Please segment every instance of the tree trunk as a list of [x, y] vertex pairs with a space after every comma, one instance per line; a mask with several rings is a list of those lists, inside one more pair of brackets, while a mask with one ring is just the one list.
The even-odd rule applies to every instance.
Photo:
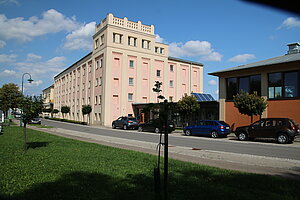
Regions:
[[253, 115], [251, 115], [251, 125], [253, 122]]
[[26, 129], [26, 122], [24, 122], [24, 130], [23, 128], [24, 136], [24, 150], [26, 153], [27, 149], [27, 142]]

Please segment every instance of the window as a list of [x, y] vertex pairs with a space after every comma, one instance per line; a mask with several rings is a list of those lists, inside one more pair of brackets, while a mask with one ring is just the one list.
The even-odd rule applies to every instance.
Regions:
[[233, 96], [237, 94], [242, 91], [247, 92], [251, 94], [256, 93], [259, 97], [261, 94], [261, 75], [254, 75], [252, 76], [240, 77], [228, 78], [227, 81], [227, 100], [233, 100]]
[[159, 51], [159, 47], [155, 47], [155, 53], [158, 53]]
[[269, 98], [278, 98], [282, 97], [282, 73], [272, 73], [268, 75], [268, 94]]
[[104, 35], [103, 33], [100, 37], [100, 45], [103, 45], [104, 43]]
[[89, 74], [91, 72], [92, 64], [89, 64]]
[[134, 68], [134, 60], [130, 60], [129, 62], [129, 66], [130, 68]]
[[128, 93], [128, 101], [133, 101], [133, 93]]
[[113, 41], [114, 43], [118, 43], [121, 44], [122, 43], [122, 39], [123, 35], [122, 34], [114, 33], [113, 34]]
[[299, 82], [298, 77], [298, 72], [287, 72], [289, 73], [284, 73], [284, 97], [288, 97], [286, 98], [293, 97], [298, 97]]
[[174, 65], [170, 65], [170, 71], [173, 72], [174, 70]]
[[150, 41], [146, 40], [143, 39], [142, 42], [142, 48], [146, 49], [150, 49]]
[[173, 80], [170, 80], [169, 85], [172, 89], [174, 87], [173, 84]]
[[102, 77], [100, 77], [99, 80], [99, 86], [103, 85], [102, 84]]
[[173, 96], [169, 96], [169, 102], [173, 102]]
[[94, 48], [97, 49], [99, 45], [99, 39], [97, 39], [95, 40], [95, 44]]
[[157, 70], [156, 72], [156, 76], [159, 77], [161, 76], [161, 70]]
[[95, 105], [97, 105], [98, 101], [98, 96], [95, 96]]
[[97, 60], [96, 63], [96, 69], [98, 69], [99, 65], [99, 60]]
[[98, 86], [98, 78], [96, 78], [95, 85], [96, 86]]
[[285, 98], [292, 98], [299, 97], [299, 83], [300, 71], [295, 71], [293, 72], [284, 72], [272, 73], [268, 74], [268, 98], [271, 99], [275, 99], [284, 97]]
[[129, 85], [132, 86], [134, 85], [134, 79], [133, 78], [129, 78]]
[[160, 48], [160, 52], [158, 53], [163, 54], [164, 54], [164, 48]]
[[131, 46], [137, 46], [137, 38], [130, 36], [128, 36], [128, 45]]
[[98, 67], [102, 68], [103, 66], [103, 58], [101, 58], [100, 61], [100, 66]]
[[103, 104], [102, 103], [102, 97], [103, 96], [99, 95], [99, 105]]
[[237, 82], [237, 78], [228, 78], [227, 81], [227, 100], [233, 100], [233, 96], [237, 94], [238, 90]]

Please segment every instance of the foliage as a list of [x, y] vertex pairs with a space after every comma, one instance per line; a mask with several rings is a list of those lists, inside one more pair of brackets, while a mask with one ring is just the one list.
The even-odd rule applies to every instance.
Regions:
[[90, 114], [92, 112], [92, 108], [91, 105], [82, 105], [82, 111], [83, 115]]
[[[0, 140], [0, 156], [1, 160], [0, 171], [0, 199], [44, 200], [57, 199], [125, 199], [141, 199], [145, 200], [154, 199], [153, 184], [153, 166], [156, 161], [156, 156], [138, 152], [109, 147], [65, 138], [29, 129], [28, 151], [25, 155], [20, 146], [22, 142], [20, 135], [22, 129], [18, 127], [7, 127]], [[169, 159], [169, 199], [179, 200], [209, 199], [220, 199], [224, 200], [241, 199], [249, 200], [254, 199], [296, 199], [300, 196], [299, 181], [271, 176], [243, 173]]]
[[92, 113], [92, 109], [91, 105], [82, 105], [82, 111], [83, 115], [88, 115], [88, 119], [90, 116], [91, 111]]
[[76, 124], [87, 125], [87, 122], [78, 121], [74, 120], [63, 119], [59, 118], [53, 118], [47, 117], [47, 119], [58, 121], [72, 123]]
[[190, 124], [192, 115], [200, 109], [200, 106], [198, 102], [196, 97], [192, 95], [188, 96], [189, 95], [185, 95], [183, 98], [178, 101], [177, 105], [177, 109], [180, 114], [180, 115], [183, 119], [184, 123], [189, 122]]
[[251, 124], [253, 121], [253, 115], [262, 115], [267, 106], [267, 103], [265, 99], [261, 97], [254, 93], [255, 94], [250, 94], [246, 92], [242, 91], [238, 94], [233, 97], [234, 105], [238, 109], [241, 114], [247, 115], [251, 117]]
[[24, 97], [21, 103], [21, 107], [23, 112], [22, 117], [24, 123], [26, 124], [33, 118], [39, 116], [40, 113], [42, 113], [43, 107], [43, 100], [41, 96], [26, 96], [28, 97]]
[[153, 92], [157, 93], [157, 94], [158, 103], [160, 98], [162, 100], [166, 98], [159, 93], [163, 91], [161, 90], [162, 82], [156, 81], [155, 80], [154, 88], [152, 88]]
[[59, 113], [59, 110], [57, 109], [53, 109], [53, 113], [55, 114]]
[[7, 112], [11, 107], [11, 109], [18, 108], [20, 105], [22, 99], [21, 96], [21, 91], [20, 93], [19, 88], [16, 84], [12, 83], [7, 83], [9, 84], [4, 84], [0, 89], [0, 110], [3, 110], [7, 117]]
[[68, 106], [63, 106], [61, 107], [61, 111], [63, 115], [63, 116], [68, 113], [70, 112], [70, 107]]

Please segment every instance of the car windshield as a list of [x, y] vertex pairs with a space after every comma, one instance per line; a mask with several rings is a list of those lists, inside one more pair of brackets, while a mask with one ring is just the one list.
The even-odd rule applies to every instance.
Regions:
[[138, 121], [137, 120], [136, 118], [128, 118], [128, 120], [134, 121]]

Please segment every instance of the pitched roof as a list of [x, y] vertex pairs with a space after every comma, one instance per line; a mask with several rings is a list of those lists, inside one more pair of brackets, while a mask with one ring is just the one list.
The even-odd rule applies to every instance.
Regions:
[[276, 57], [260, 61], [243, 65], [222, 70], [210, 73], [208, 74], [218, 76], [218, 74], [224, 73], [227, 72], [241, 70], [258, 67], [271, 65], [278, 64], [287, 63], [289, 62], [300, 61], [300, 53], [297, 53], [293, 54], [288, 54], [281, 56]]

